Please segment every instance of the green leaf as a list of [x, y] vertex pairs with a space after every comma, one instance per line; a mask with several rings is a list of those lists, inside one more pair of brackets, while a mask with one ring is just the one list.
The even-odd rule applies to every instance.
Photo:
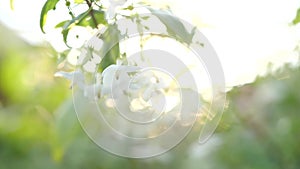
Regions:
[[107, 23], [107, 22], [105, 18], [105, 13], [103, 11], [97, 10], [93, 10], [93, 11], [95, 18], [96, 19], [98, 24], [101, 24], [106, 25]]
[[63, 21], [59, 23], [54, 27], [56, 28], [60, 28], [64, 27], [64, 25], [68, 22], [70, 22], [70, 20], [66, 20], [64, 21]]
[[[116, 64], [116, 61], [119, 57], [120, 59], [120, 50], [119, 45], [120, 33], [118, 29], [117, 25], [109, 25], [105, 32], [102, 34], [101, 34], [99, 38], [100, 38], [104, 41], [103, 48], [104, 49], [109, 49], [108, 51], [103, 58], [100, 63], [98, 69], [101, 72], [107, 67], [111, 65], [112, 64]], [[116, 42], [118, 43], [115, 43]]]
[[56, 4], [60, 1], [58, 0], [47, 0], [42, 9], [40, 16], [40, 28], [43, 33], [45, 33], [44, 29], [43, 28], [46, 22], [47, 17], [47, 13], [51, 10], [54, 10], [56, 6]]
[[297, 11], [297, 12], [296, 16], [292, 22], [294, 25], [298, 24], [300, 21], [300, 7]]
[[[93, 28], [97, 28], [97, 26], [93, 20], [93, 17], [92, 19], [91, 15], [87, 15], [85, 16], [76, 24], [79, 26], [89, 26]], [[106, 24], [105, 15], [103, 11], [96, 10], [92, 10], [92, 12], [94, 16], [97, 23], [98, 24], [104, 24], [104, 25]], [[92, 13], [89, 11], [87, 11], [87, 14]]]
[[148, 7], [148, 8], [152, 14], [156, 16], [166, 27], [169, 34], [170, 35], [174, 37], [178, 40], [185, 43], [189, 44], [192, 43], [192, 40], [195, 33], [196, 27], [193, 28], [191, 32], [188, 32], [183, 23], [177, 18], [164, 11], [152, 9], [153, 8]]
[[67, 37], [70, 29], [74, 26], [81, 26], [85, 27], [89, 26], [93, 28], [97, 28], [97, 26], [94, 22], [90, 14], [91, 14], [91, 10], [97, 22], [97, 24], [102, 24], [106, 25], [107, 23], [105, 19], [105, 15], [103, 11], [95, 10], [90, 8], [90, 9], [80, 14], [76, 17], [71, 20], [61, 22], [55, 26], [58, 27], [62, 27], [63, 29], [62, 31], [64, 43], [68, 46], [67, 41]]
[[[73, 23], [75, 25], [79, 25], [80, 23], [80, 21], [81, 23], [83, 19], [88, 16], [90, 10], [87, 11], [80, 14], [79, 15], [68, 22], [64, 24], [66, 25], [63, 26], [63, 29], [67, 29], [72, 27]], [[85, 26], [87, 25], [82, 25]]]
[[76, 23], [80, 23], [89, 13], [90, 10], [87, 11], [82, 13], [76, 17], [69, 21], [64, 24], [63, 29], [61, 33], [63, 34], [63, 39], [65, 44], [69, 47], [70, 47], [67, 42], [67, 40], [69, 32], [73, 25], [76, 25]]
[[67, 37], [70, 29], [64, 29], [62, 30], [63, 40], [67, 47], [71, 47], [67, 44]]
[[[61, 27], [63, 28], [62, 32], [63, 38], [64, 43], [69, 47], [71, 47], [67, 44], [67, 40], [68, 34], [73, 25], [76, 25], [76, 23], [80, 23], [88, 14], [88, 12], [91, 10], [89, 10], [87, 11], [83, 13], [82, 13], [76, 17], [71, 20], [68, 21], [64, 23], [65, 24]], [[57, 25], [55, 26], [59, 26], [63, 23], [62, 22]]]

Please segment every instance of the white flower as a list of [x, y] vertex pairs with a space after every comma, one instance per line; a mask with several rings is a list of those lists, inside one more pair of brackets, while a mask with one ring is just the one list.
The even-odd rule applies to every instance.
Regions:
[[89, 85], [85, 83], [85, 79], [83, 74], [81, 71], [67, 72], [62, 72], [62, 71], [54, 74], [55, 77], [63, 77], [71, 81], [71, 85], [70, 88], [73, 88], [75, 84], [76, 85], [83, 91], [84, 96], [90, 99], [91, 100], [98, 100], [101, 96], [101, 90], [102, 86], [101, 81], [101, 74], [97, 74], [96, 77], [96, 83], [92, 84], [89, 84]]
[[70, 89], [71, 88], [75, 87], [73, 86], [78, 84], [79, 88], [83, 89], [85, 85], [85, 81], [83, 73], [81, 71], [67, 72], [59, 71], [61, 72], [56, 72], [54, 75], [54, 77], [63, 77], [71, 81]]
[[128, 0], [109, 0], [110, 4], [108, 9], [106, 15], [107, 20], [110, 21], [115, 17], [116, 13], [116, 9], [119, 5], [120, 6], [124, 5], [127, 1]]
[[95, 83], [91, 85], [86, 85], [84, 89], [84, 96], [90, 98], [88, 99], [92, 99], [96, 100], [100, 99], [102, 94], [101, 92], [102, 88], [101, 79], [101, 74], [97, 74], [96, 77], [96, 83]]
[[154, 118], [161, 112], [168, 112], [168, 114], [173, 114], [179, 121], [181, 125], [186, 126], [193, 124], [199, 111], [200, 97], [198, 93], [190, 89], [177, 88], [180, 86], [174, 86], [170, 85], [170, 80], [152, 71], [142, 71], [145, 70], [137, 66], [133, 66], [114, 64], [106, 68], [101, 74], [99, 73], [96, 74], [96, 82], [93, 84], [86, 84], [83, 72], [81, 71], [67, 72], [59, 72], [55, 73], [54, 77], [63, 77], [71, 81], [71, 89], [75, 84], [83, 91], [83, 95], [90, 100], [99, 100], [101, 97], [113, 99], [114, 106], [118, 109], [127, 112], [150, 112]]
[[114, 65], [113, 65], [111, 65], [105, 69], [102, 73], [103, 80], [102, 93], [104, 95], [108, 94], [112, 92], [116, 95], [124, 94], [124, 91], [125, 93], [127, 89], [131, 79], [130, 74], [133, 73], [137, 73], [140, 69], [139, 67], [135, 66]]

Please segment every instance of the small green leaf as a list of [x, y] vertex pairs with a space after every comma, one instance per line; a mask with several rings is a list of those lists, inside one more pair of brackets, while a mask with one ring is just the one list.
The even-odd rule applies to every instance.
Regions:
[[76, 17], [71, 20], [68, 24], [64, 25], [64, 29], [68, 28], [73, 24], [83, 26], [88, 26], [86, 25], [80, 25], [80, 24], [89, 14], [89, 10], [80, 14]]
[[[93, 28], [97, 28], [97, 25], [95, 24], [93, 19], [90, 14], [90, 11], [87, 11], [87, 14], [89, 15], [85, 15], [84, 18], [83, 18], [76, 24], [79, 26], [89, 26]], [[106, 25], [105, 15], [103, 11], [95, 10], [92, 11], [92, 12], [94, 16], [97, 23], [98, 24], [102, 24]]]
[[47, 0], [42, 9], [40, 16], [40, 28], [43, 33], [45, 33], [45, 32], [43, 28], [46, 22], [47, 16], [48, 11], [55, 9], [56, 4], [60, 1], [58, 0]]
[[148, 8], [152, 14], [156, 16], [166, 27], [169, 34], [170, 35], [174, 37], [178, 40], [185, 43], [189, 44], [192, 43], [192, 40], [195, 33], [196, 27], [194, 27], [190, 33], [187, 31], [183, 23], [177, 18], [171, 15], [166, 12], [160, 10], [156, 10], [149, 7]]
[[56, 27], [62, 27], [63, 29], [62, 31], [64, 43], [68, 46], [67, 41], [67, 37], [70, 29], [74, 26], [81, 26], [85, 27], [89, 26], [93, 28], [96, 28], [97, 26], [94, 22], [90, 14], [91, 10], [93, 10], [93, 14], [98, 24], [102, 24], [106, 25], [105, 15], [103, 11], [95, 10], [94, 10], [90, 8], [90, 9], [80, 14], [76, 17], [71, 20], [67, 21], [64, 21], [56, 25]]
[[103, 11], [97, 10], [93, 10], [93, 12], [98, 24], [101, 24], [106, 25], [107, 23], [106, 19], [105, 18], [105, 13]]
[[70, 47], [67, 43], [67, 37], [70, 29], [68, 28], [69, 29], [64, 29], [62, 30], [63, 38], [64, 43], [69, 47]]
[[56, 28], [60, 28], [64, 27], [64, 25], [68, 22], [70, 22], [70, 20], [66, 20], [64, 21], [63, 21], [59, 23], [54, 27]]
[[[70, 20], [65, 23], [64, 24], [62, 28], [63, 28], [62, 32], [63, 36], [63, 40], [65, 44], [69, 47], [67, 43], [67, 40], [68, 34], [73, 25], [77, 25], [75, 24], [81, 22], [81, 20], [83, 20], [88, 14], [89, 10], [79, 15], [71, 20]], [[60, 26], [61, 23], [59, 23], [59, 24], [55, 26], [59, 26], [58, 25]]]
[[296, 16], [292, 22], [294, 25], [298, 24], [300, 21], [300, 7], [297, 11], [297, 12]]

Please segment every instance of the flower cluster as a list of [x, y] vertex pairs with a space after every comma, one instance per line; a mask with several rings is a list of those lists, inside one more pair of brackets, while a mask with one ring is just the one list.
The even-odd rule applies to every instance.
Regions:
[[[55, 77], [64, 77], [71, 81], [71, 88], [77, 85], [87, 99], [91, 101], [97, 101], [101, 99], [106, 100], [112, 100], [113, 102], [112, 107], [125, 112], [131, 112], [130, 116], [136, 115], [137, 112], [146, 117], [146, 114], [151, 114], [149, 118], [154, 120], [161, 115], [161, 113], [170, 113], [177, 117], [177, 119], [181, 121], [182, 125], [189, 125], [193, 123], [198, 112], [198, 105], [197, 101], [199, 96], [196, 92], [186, 89], [181, 89], [175, 80], [154, 69], [141, 68], [137, 66], [114, 64], [109, 66], [101, 73], [97, 73], [95, 82], [92, 84], [86, 84], [84, 74], [82, 71], [67, 72], [59, 72], [55, 73]], [[189, 98], [195, 98], [192, 100]]]

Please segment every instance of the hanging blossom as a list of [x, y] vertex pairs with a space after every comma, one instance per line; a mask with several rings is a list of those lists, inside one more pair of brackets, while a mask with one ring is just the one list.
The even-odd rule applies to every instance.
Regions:
[[143, 101], [148, 102], [150, 99], [152, 97], [159, 92], [162, 93], [170, 86], [161, 77], [157, 77], [153, 72], [149, 71], [146, 73], [142, 72], [143, 69], [137, 66], [123, 65], [122, 66], [119, 60], [117, 64], [113, 64], [109, 66], [101, 73], [96, 73], [96, 79], [94, 84], [86, 84], [83, 72], [79, 70], [72, 72], [65, 72], [61, 71], [54, 74], [55, 77], [63, 77], [71, 81], [70, 89], [77, 85], [83, 92], [85, 97], [90, 99], [97, 100], [104, 96], [112, 96], [116, 98], [122, 95], [127, 95], [131, 97], [139, 98]]
[[[102, 73], [97, 73], [95, 83], [91, 84], [86, 84], [83, 72], [79, 70], [72, 72], [58, 72], [53, 75], [56, 77], [63, 77], [71, 81], [70, 89], [76, 85], [83, 93], [84, 97], [92, 101], [96, 101], [102, 98], [112, 98], [117, 106], [117, 107], [130, 112], [144, 112], [159, 113], [162, 111], [175, 115], [183, 126], [189, 126], [193, 123], [198, 112], [198, 100], [199, 96], [197, 92], [187, 89], [182, 89], [177, 86], [173, 86], [162, 77], [151, 71], [146, 71], [137, 66], [123, 65], [119, 63], [108, 66]], [[181, 93], [181, 99], [179, 99], [179, 93]]]
[[122, 65], [121, 61], [117, 60], [117, 64], [113, 64], [109, 66], [102, 73], [97, 73], [96, 75], [96, 79], [94, 84], [87, 84], [83, 73], [81, 70], [74, 71], [72, 72], [67, 72], [61, 71], [54, 74], [55, 77], [63, 77], [71, 81], [70, 89], [71, 88], [73, 88], [76, 84], [79, 88], [79, 89], [83, 91], [85, 97], [86, 97], [93, 100], [97, 100], [101, 98], [102, 96], [106, 96], [110, 95], [112, 91], [117, 94], [115, 95], [120, 95], [126, 93], [127, 86], [125, 85], [128, 85], [131, 79], [130, 75], [133, 74], [137, 73], [137, 72], [142, 69], [136, 66]]
[[71, 88], [73, 88], [76, 84], [83, 92], [84, 96], [91, 100], [98, 100], [101, 96], [101, 86], [102, 88], [101, 80], [102, 82], [101, 74], [97, 73], [96, 76], [96, 82], [93, 84], [86, 84], [83, 72], [79, 70], [72, 72], [65, 72], [61, 71], [54, 74], [55, 77], [63, 77], [71, 81], [70, 89]]
[[131, 80], [131, 74], [135, 74], [139, 72], [142, 69], [136, 66], [122, 65], [116, 64], [117, 65], [113, 65], [115, 64], [111, 65], [104, 70], [102, 74], [103, 76], [103, 80], [102, 93], [103, 95], [107, 95], [112, 92], [116, 95], [124, 94], [124, 91], [126, 94], [126, 91]]

